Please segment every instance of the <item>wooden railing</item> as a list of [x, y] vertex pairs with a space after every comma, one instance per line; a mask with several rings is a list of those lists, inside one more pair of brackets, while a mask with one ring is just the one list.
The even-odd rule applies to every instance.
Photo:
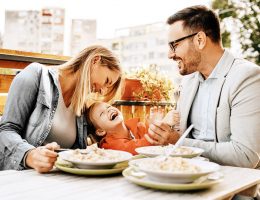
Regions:
[[0, 49], [0, 115], [3, 113], [4, 107], [7, 97], [9, 88], [13, 79], [18, 71], [23, 69], [28, 65], [33, 62], [36, 62], [48, 65], [56, 65], [61, 64], [68, 60], [69, 60], [70, 57], [66, 56], [60, 56], [48, 54], [34, 53], [14, 50], [4, 49]]

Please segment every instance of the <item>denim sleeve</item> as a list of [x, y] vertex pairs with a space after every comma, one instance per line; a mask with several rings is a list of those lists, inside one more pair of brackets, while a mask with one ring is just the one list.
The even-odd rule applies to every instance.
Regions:
[[22, 162], [23, 157], [26, 152], [34, 147], [31, 145], [24, 139], [25, 135], [25, 128], [27, 124], [35, 105], [39, 86], [39, 81], [41, 73], [41, 68], [40, 64], [34, 63], [28, 66], [17, 75], [14, 79], [12, 83], [8, 93], [7, 102], [5, 106], [4, 113], [0, 123], [0, 170], [7, 169], [14, 169], [16, 170], [23, 169]]

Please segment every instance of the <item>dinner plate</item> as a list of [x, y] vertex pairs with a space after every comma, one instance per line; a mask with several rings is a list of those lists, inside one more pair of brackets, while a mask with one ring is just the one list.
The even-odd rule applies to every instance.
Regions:
[[[171, 146], [146, 146], [144, 147], [140, 147], [135, 149], [135, 151], [139, 154], [150, 157], [156, 157], [154, 156], [164, 155], [167, 147], [168, 148]], [[174, 152], [169, 156], [175, 157], [179, 157], [192, 158], [198, 156], [200, 156], [204, 151], [203, 149], [194, 147], [183, 146], [180, 148], [186, 148], [192, 151], [192, 153], [184, 153], [186, 154], [174, 153]], [[172, 146], [174, 146], [173, 144]]]
[[221, 178], [217, 180], [208, 180], [208, 179], [202, 182], [197, 182], [199, 183], [194, 182], [185, 184], [173, 183], [165, 183], [148, 179], [146, 175], [145, 174], [142, 176], [136, 176], [135, 173], [135, 169], [131, 167], [127, 168], [122, 172], [122, 173], [125, 178], [129, 181], [136, 184], [141, 186], [150, 188], [158, 190], [175, 191], [188, 191], [205, 189], [209, 188], [221, 182], [223, 179]]
[[118, 174], [122, 172], [128, 165], [127, 166], [127, 162], [121, 163], [116, 165], [112, 168], [108, 169], [81, 169], [74, 167], [71, 165], [64, 165], [58, 162], [56, 162], [55, 165], [56, 168], [62, 171], [73, 174], [80, 175], [97, 176], [107, 175]]
[[141, 171], [146, 173], [148, 178], [152, 180], [168, 183], [187, 183], [192, 182], [202, 176], [218, 171], [221, 168], [218, 164], [211, 162], [194, 159], [180, 158], [174, 158], [170, 157], [166, 161], [164, 157], [157, 157], [153, 158], [146, 158], [129, 161], [129, 165]]
[[[72, 164], [78, 168], [85, 169], [107, 169], [112, 168], [117, 164], [126, 161], [130, 160], [132, 158], [132, 154], [124, 151], [102, 149], [98, 149], [101, 153], [95, 157], [94, 152], [90, 152], [94, 154], [91, 154], [87, 152], [81, 153], [80, 149], [77, 154], [79, 156], [75, 156], [75, 150], [71, 150], [65, 151], [59, 153], [59, 157], [64, 160], [67, 161], [71, 162]], [[108, 157], [110, 156], [111, 158]]]

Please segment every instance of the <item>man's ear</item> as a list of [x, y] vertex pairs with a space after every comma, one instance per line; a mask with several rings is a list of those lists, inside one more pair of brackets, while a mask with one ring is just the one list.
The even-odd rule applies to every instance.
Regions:
[[200, 49], [200, 50], [204, 48], [206, 44], [206, 38], [207, 38], [206, 34], [202, 31], [200, 31], [197, 35], [197, 39], [198, 49]]
[[106, 131], [101, 129], [97, 129], [96, 132], [97, 135], [100, 136], [105, 136], [106, 135]]

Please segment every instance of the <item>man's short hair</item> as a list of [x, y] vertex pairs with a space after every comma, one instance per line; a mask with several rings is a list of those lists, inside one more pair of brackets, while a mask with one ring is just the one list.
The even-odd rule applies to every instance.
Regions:
[[217, 43], [221, 42], [220, 25], [218, 16], [214, 13], [214, 11], [202, 5], [196, 5], [198, 6], [193, 6], [185, 8], [179, 11], [171, 16], [167, 19], [167, 24], [171, 25], [176, 22], [179, 21], [183, 21], [183, 26], [184, 30], [186, 30], [191, 33], [202, 31], [206, 33], [206, 35], [210, 38], [212, 42]]

